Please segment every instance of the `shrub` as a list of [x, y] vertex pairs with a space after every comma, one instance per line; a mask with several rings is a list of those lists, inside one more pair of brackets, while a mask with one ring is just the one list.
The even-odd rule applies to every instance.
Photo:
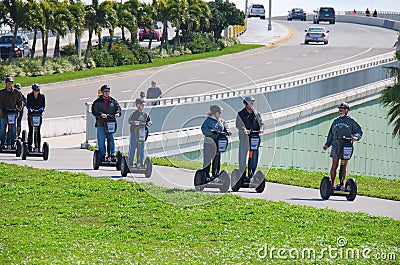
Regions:
[[95, 48], [90, 51], [90, 55], [89, 55], [94, 61], [97, 67], [110, 67], [114, 66], [114, 61], [112, 55], [109, 53], [108, 53], [107, 49], [105, 49], [99, 50]]
[[192, 52], [193, 54], [207, 52], [214, 51], [218, 50], [218, 45], [210, 40], [209, 38], [198, 32], [192, 32], [190, 35], [188, 43], [188, 47]]
[[129, 49], [127, 45], [122, 42], [115, 41], [113, 44], [111, 53], [113, 58], [114, 64], [114, 66], [129, 65], [134, 64], [135, 60], [135, 57], [131, 50]]

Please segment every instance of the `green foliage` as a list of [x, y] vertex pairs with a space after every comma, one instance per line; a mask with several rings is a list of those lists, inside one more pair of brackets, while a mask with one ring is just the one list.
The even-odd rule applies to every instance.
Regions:
[[114, 62], [112, 54], [111, 54], [105, 49], [99, 50], [95, 48], [90, 50], [90, 55], [89, 55], [94, 61], [97, 67], [112, 67], [114, 66]]
[[240, 41], [235, 37], [231, 38], [227, 38], [229, 39], [223, 38], [221, 38], [217, 40], [217, 43], [219, 47], [221, 50], [226, 48], [229, 47], [233, 46], [240, 43]]
[[60, 53], [62, 57], [70, 56], [78, 54], [77, 53], [76, 48], [74, 44], [70, 44], [63, 46], [61, 49]]
[[127, 45], [122, 42], [117, 41], [113, 42], [113, 43], [111, 55], [112, 55], [114, 63], [114, 66], [129, 65], [134, 64], [135, 61], [135, 57], [131, 50], [129, 49]]
[[192, 32], [189, 38], [188, 47], [192, 52], [192, 54], [202, 53], [207, 52], [214, 51], [218, 50], [218, 45], [207, 37], [202, 34], [203, 33], [196, 32]]
[[[96, 178], [85, 175], [51, 170], [43, 170], [0, 163], [0, 206], [1, 210], [0, 227], [1, 238], [0, 247], [0, 264], [191, 264], [380, 264], [373, 258], [377, 252], [395, 253], [398, 260], [400, 240], [399, 236], [400, 222], [389, 218], [373, 217], [363, 213], [349, 213], [257, 199], [246, 199], [230, 194], [223, 195], [163, 188], [148, 184], [139, 184], [135, 182], [110, 178]], [[260, 247], [284, 248], [287, 252], [291, 249], [314, 249], [317, 254], [330, 247], [338, 248], [338, 237], [345, 237], [347, 245], [332, 252], [336, 257], [330, 257], [326, 250], [325, 256], [314, 259], [279, 259], [275, 250], [275, 259], [260, 256]], [[361, 251], [367, 248], [371, 251], [371, 259], [344, 259], [346, 249], [357, 249]], [[186, 203], [190, 201], [197, 202], [192, 206], [177, 206], [179, 202]], [[382, 264], [398, 264], [393, 260], [385, 260]], [[339, 254], [343, 249], [343, 259]]]
[[208, 2], [209, 7], [212, 15], [210, 19], [210, 31], [214, 32], [214, 36], [217, 40], [220, 38], [222, 30], [226, 28], [227, 26], [232, 25], [244, 25], [245, 16], [244, 12], [238, 9], [234, 3], [220, 0], [215, 0], [217, 1], [212, 1]]

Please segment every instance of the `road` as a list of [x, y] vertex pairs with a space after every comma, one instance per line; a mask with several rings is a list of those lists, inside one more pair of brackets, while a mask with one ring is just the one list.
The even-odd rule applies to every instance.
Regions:
[[[156, 79], [165, 96], [177, 96], [224, 90], [237, 89], [247, 85], [279, 79], [357, 60], [392, 51], [393, 41], [396, 37], [396, 33], [390, 30], [353, 24], [339, 23], [332, 25], [325, 25], [331, 32], [329, 45], [314, 44], [308, 45], [303, 44], [304, 31], [312, 22], [304, 22], [292, 21], [288, 22], [280, 21], [281, 25], [294, 34], [286, 41], [270, 47], [267, 46], [240, 54], [236, 54], [200, 61], [190, 62], [144, 70], [122, 73], [115, 75], [98, 77], [73, 81], [67, 83], [46, 85], [43, 86], [47, 99], [47, 105], [46, 118], [83, 114], [85, 110], [84, 103], [93, 101], [97, 94], [97, 89], [104, 83], [110, 84], [112, 91], [111, 95], [119, 100], [125, 100], [138, 97], [140, 91], [146, 91], [152, 79]], [[253, 32], [266, 31], [266, 21], [257, 19], [249, 19], [249, 26]], [[26, 88], [23, 92], [29, 92]]]

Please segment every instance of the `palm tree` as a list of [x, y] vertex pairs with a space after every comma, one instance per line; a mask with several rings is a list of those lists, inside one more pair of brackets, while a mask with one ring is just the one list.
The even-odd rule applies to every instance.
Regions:
[[85, 13], [86, 15], [86, 26], [88, 30], [88, 42], [84, 61], [86, 64], [87, 62], [92, 45], [92, 41], [93, 33], [97, 28], [99, 19], [100, 21], [99, 12], [99, 1], [97, 0], [92, 0], [92, 4], [85, 7], [86, 11]]
[[41, 20], [42, 21], [43, 20], [42, 16], [43, 16], [40, 5], [34, 0], [29, 0], [27, 5], [29, 10], [30, 11], [26, 13], [27, 21], [28, 21], [27, 26], [29, 29], [33, 30], [34, 35], [33, 36], [32, 46], [31, 51], [31, 59], [33, 59], [35, 54], [36, 49], [37, 35], [38, 31], [40, 31]]
[[44, 69], [46, 63], [47, 55], [48, 44], [49, 32], [51, 31], [55, 31], [54, 27], [55, 23], [55, 16], [54, 12], [55, 8], [53, 2], [47, 2], [43, 0], [40, 0], [41, 16], [42, 21], [40, 22], [39, 29], [41, 31], [42, 35], [42, 43], [43, 51], [42, 62], [42, 66]]
[[138, 16], [143, 8], [139, 3], [138, 0], [129, 0], [124, 3], [121, 7], [122, 10], [120, 11], [119, 20], [122, 27], [126, 27], [129, 31], [131, 36], [131, 47], [132, 49], [137, 38], [137, 30], [139, 17]]
[[177, 45], [180, 45], [179, 37], [180, 27], [181, 29], [181, 24], [183, 24], [188, 20], [189, 16], [189, 14], [188, 9], [189, 5], [187, 0], [177, 0], [178, 5], [177, 6], [176, 12], [174, 13], [172, 22], [175, 27], [176, 27], [174, 40], [174, 44], [172, 49], [172, 53], [174, 53]]
[[60, 41], [61, 37], [65, 37], [69, 28], [69, 24], [68, 22], [73, 20], [73, 17], [68, 8], [68, 2], [64, 1], [65, 2], [54, 2], [53, 6], [54, 18], [54, 23], [52, 28], [55, 30], [56, 35], [56, 39], [53, 58], [60, 58]]
[[80, 56], [78, 45], [79, 41], [79, 38], [82, 37], [85, 27], [85, 22], [86, 24], [85, 18], [86, 14], [85, 13], [85, 7], [82, 2], [75, 2], [71, 0], [70, 4], [68, 7], [71, 14], [73, 18], [72, 20], [68, 22], [69, 26], [69, 29], [75, 33], [75, 47], [77, 51], [77, 55]]
[[161, 43], [160, 48], [160, 54], [165, 43], [165, 48], [168, 53], [168, 33], [167, 29], [168, 25], [168, 21], [172, 21], [174, 18], [174, 13], [177, 9], [178, 4], [176, 1], [172, 0], [153, 0], [152, 6], [154, 11], [153, 13], [155, 18], [163, 23], [163, 31]]
[[108, 45], [108, 52], [111, 52], [112, 48], [112, 44], [114, 35], [114, 31], [115, 29], [118, 25], [118, 16], [117, 14], [115, 2], [111, 1], [105, 1], [100, 4], [99, 10], [102, 19], [99, 22], [100, 26], [98, 31], [99, 39], [99, 46], [101, 46], [101, 28], [104, 27], [108, 29], [110, 37]]
[[[388, 120], [388, 123], [394, 126], [392, 133], [393, 137], [398, 136], [400, 140], [400, 66], [393, 66], [388, 68], [390, 73], [394, 80], [394, 85], [388, 87], [382, 92], [381, 99], [381, 103], [384, 107], [388, 107], [389, 109], [387, 116]], [[395, 58], [400, 62], [400, 52], [395, 52]], [[400, 43], [400, 32], [398, 35], [398, 40]]]
[[185, 28], [184, 33], [185, 39], [184, 50], [186, 50], [187, 49], [188, 41], [190, 34], [193, 29], [197, 30], [200, 26], [201, 25], [206, 28], [209, 26], [209, 21], [211, 16], [211, 12], [209, 7], [207, 3], [202, 0], [189, 0], [188, 14], [188, 18], [185, 24]]

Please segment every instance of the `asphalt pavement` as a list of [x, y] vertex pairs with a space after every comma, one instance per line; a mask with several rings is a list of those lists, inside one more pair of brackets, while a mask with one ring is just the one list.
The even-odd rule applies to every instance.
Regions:
[[[139, 183], [151, 182], [159, 186], [172, 189], [176, 188], [185, 190], [194, 189], [193, 180], [195, 171], [185, 169], [160, 166], [154, 166], [152, 177], [148, 179], [139, 174], [130, 174], [125, 178], [121, 177], [120, 172], [113, 167], [102, 167], [98, 170], [93, 170], [92, 165], [92, 158], [93, 152], [79, 148], [80, 143], [84, 140], [85, 135], [83, 134], [50, 138], [44, 138], [43, 141], [47, 141], [50, 145], [50, 156], [48, 161], [43, 161], [41, 158], [29, 157], [24, 161], [12, 155], [1, 154], [0, 161], [3, 162], [31, 166], [37, 168], [42, 168], [84, 173], [94, 177], [108, 178], [113, 179], [125, 179], [129, 181], [135, 181]], [[385, 216], [396, 220], [400, 220], [400, 201], [394, 201], [374, 198], [363, 196], [359, 196], [352, 202], [347, 201], [345, 197], [332, 197], [328, 200], [322, 200], [318, 189], [304, 188], [267, 182], [266, 188], [263, 193], [256, 193], [254, 189], [242, 189], [238, 192], [233, 193], [245, 198], [255, 198], [276, 201], [283, 201], [291, 204], [312, 206], [318, 208], [327, 208], [342, 212], [361, 212], [376, 216]], [[218, 189], [210, 189], [206, 188], [204, 192], [209, 193], [217, 193], [221, 195]], [[180, 205], [189, 205], [196, 204], [196, 201], [189, 200], [185, 202], [179, 202]], [[166, 198], [158, 198], [162, 201]], [[266, 177], [268, 182], [268, 173]]]

